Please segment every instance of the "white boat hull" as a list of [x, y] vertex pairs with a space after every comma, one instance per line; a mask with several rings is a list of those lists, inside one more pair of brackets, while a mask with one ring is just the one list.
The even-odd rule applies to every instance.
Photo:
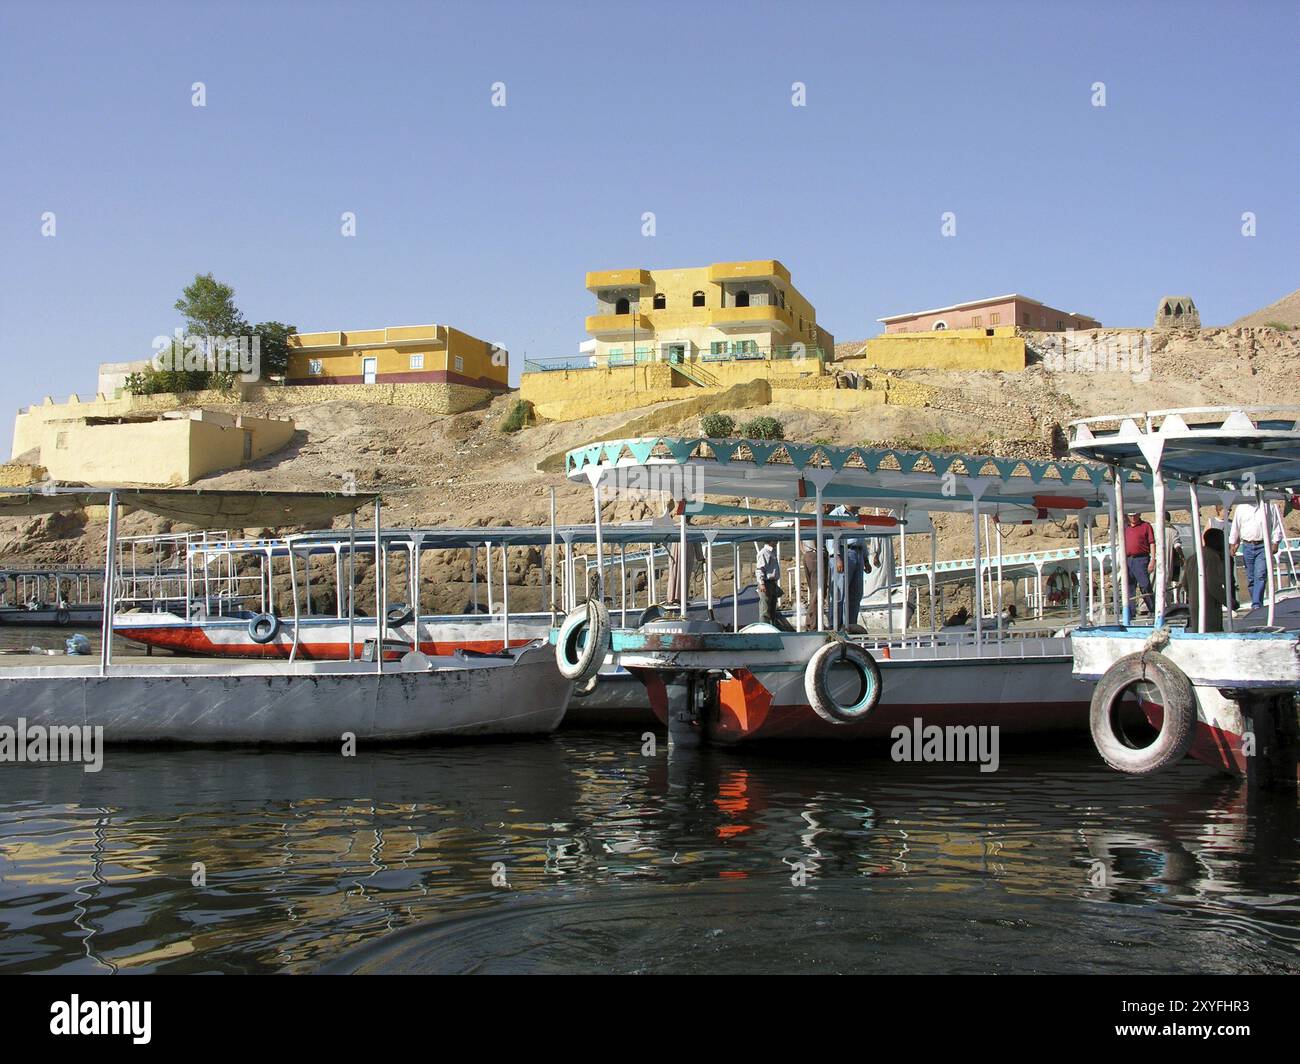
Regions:
[[97, 665], [37, 665], [0, 669], [0, 726], [78, 726], [103, 727], [105, 743], [172, 742], [204, 744], [297, 743], [341, 743], [348, 732], [360, 742], [404, 742], [456, 736], [545, 734], [555, 730], [563, 717], [572, 685], [556, 669], [553, 652], [543, 644], [503, 658], [445, 658], [416, 663], [385, 664], [382, 672], [367, 662], [233, 662], [114, 665], [102, 676]]

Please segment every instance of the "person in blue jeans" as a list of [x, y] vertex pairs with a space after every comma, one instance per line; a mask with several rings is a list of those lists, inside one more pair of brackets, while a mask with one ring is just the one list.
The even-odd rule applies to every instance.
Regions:
[[1275, 504], [1266, 516], [1265, 507], [1271, 505], [1261, 500], [1238, 503], [1234, 509], [1229, 527], [1229, 558], [1241, 549], [1253, 610], [1263, 607], [1267, 586], [1267, 569], [1266, 540], [1275, 552], [1281, 541], [1281, 515]]
[[[837, 594], [833, 627], [843, 632], [851, 624], [857, 624], [863, 591], [865, 544], [863, 538], [849, 533], [840, 538], [840, 551], [835, 558], [835, 575]], [[858, 507], [840, 505], [830, 512], [830, 517], [857, 521]]]
[[1154, 597], [1152, 591], [1151, 575], [1155, 567], [1154, 551], [1155, 541], [1154, 528], [1137, 513], [1133, 512], [1126, 515], [1126, 525], [1123, 530], [1128, 573], [1130, 618], [1137, 615], [1134, 606], [1134, 597], [1140, 595], [1148, 614], [1154, 614]]

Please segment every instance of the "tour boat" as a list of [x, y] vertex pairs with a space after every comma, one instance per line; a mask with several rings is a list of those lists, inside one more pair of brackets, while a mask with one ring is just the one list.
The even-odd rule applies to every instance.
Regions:
[[[1157, 552], [1154, 618], [1139, 625], [1124, 607], [1117, 623], [1080, 628], [1073, 636], [1074, 673], [1096, 685], [1091, 704], [1091, 731], [1102, 758], [1119, 771], [1144, 775], [1178, 762], [1187, 754], [1258, 784], [1296, 786], [1300, 737], [1297, 698], [1300, 693], [1300, 601], [1297, 597], [1292, 542], [1281, 535], [1279, 504], [1300, 505], [1300, 408], [1196, 408], [1084, 419], [1070, 424], [1071, 452], [1112, 466], [1115, 510], [1125, 509], [1136, 476], [1152, 480], [1156, 542], [1163, 541], [1166, 508], [1165, 500], [1176, 489], [1186, 489], [1192, 520], [1198, 584], [1197, 615], [1184, 625], [1169, 623], [1162, 552]], [[1222, 612], [1220, 632], [1207, 610], [1201, 504], [1222, 503], [1226, 514], [1237, 501], [1262, 506], [1265, 542], [1279, 535], [1283, 549], [1265, 551], [1267, 583], [1265, 605], [1238, 618], [1230, 608]], [[1128, 573], [1121, 536], [1117, 556], [1121, 603], [1128, 600]], [[1224, 601], [1235, 601], [1231, 586]]]
[[[408, 647], [395, 662], [372, 647], [347, 661], [309, 661], [292, 654], [284, 661], [195, 660], [169, 657], [114, 660], [111, 635], [119, 573], [117, 531], [120, 503], [190, 524], [271, 525], [321, 524], [371, 502], [378, 530], [382, 505], [378, 497], [319, 493], [57, 488], [51, 491], [0, 490], [0, 514], [48, 513], [107, 503], [109, 517], [104, 586], [107, 590], [98, 663], [81, 656], [12, 658], [0, 670], [0, 746], [22, 742], [21, 736], [49, 737], [101, 727], [104, 743], [277, 743], [295, 744], [403, 742], [460, 736], [542, 734], [554, 730], [563, 718], [573, 685], [556, 667], [552, 650], [541, 640], [489, 654], [464, 650], [433, 656]], [[387, 580], [376, 581], [376, 616], [387, 616]], [[293, 594], [291, 624], [298, 619], [299, 598]]]
[[[1083, 461], [1044, 461], [865, 447], [837, 447], [765, 441], [656, 437], [598, 443], [568, 452], [565, 471], [572, 481], [591, 483], [597, 516], [603, 498], [629, 484], [661, 483], [674, 494], [682, 533], [688, 516], [743, 515], [793, 526], [767, 529], [769, 539], [793, 537], [794, 557], [800, 557], [802, 536], [812, 535], [819, 554], [828, 538], [896, 536], [903, 575], [902, 601], [907, 601], [907, 541], [912, 527], [930, 531], [930, 628], [919, 630], [898, 610], [899, 628], [885, 638], [819, 627], [835, 594], [818, 578], [815, 618], [797, 609], [792, 633], [764, 624], [727, 632], [718, 623], [668, 616], [634, 627], [616, 626], [596, 602], [574, 610], [553, 635], [559, 666], [580, 685], [593, 683], [592, 650], [608, 644], [619, 664], [641, 679], [673, 742], [736, 742], [755, 738], [884, 737], [919, 720], [948, 727], [996, 726], [1007, 734], [1088, 729], [1089, 691], [1073, 677], [1069, 633], [1023, 637], [1005, 626], [999, 580], [992, 602], [984, 588], [983, 571], [997, 562], [982, 553], [981, 516], [1001, 524], [1076, 516], [1083, 542], [1078, 558], [1090, 559], [1093, 518], [1112, 504], [1107, 467]], [[934, 598], [935, 538], [927, 515], [933, 511], [967, 513], [974, 519], [975, 621], [971, 632], [957, 635], [938, 626]], [[1088, 619], [1095, 590], [1090, 561], [1080, 560], [1078, 624]], [[847, 518], [824, 514], [829, 504], [851, 504], [880, 511]], [[744, 497], [787, 507], [780, 510], [727, 502]], [[795, 601], [801, 601], [800, 566], [795, 566]], [[983, 617], [995, 607], [995, 619], [987, 625]]]

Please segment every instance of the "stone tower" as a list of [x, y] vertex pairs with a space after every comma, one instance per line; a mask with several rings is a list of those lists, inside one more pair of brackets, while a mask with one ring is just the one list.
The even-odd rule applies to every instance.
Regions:
[[1186, 328], [1191, 329], [1201, 329], [1199, 313], [1192, 299], [1184, 295], [1170, 295], [1161, 298], [1157, 308], [1154, 325], [1156, 329]]

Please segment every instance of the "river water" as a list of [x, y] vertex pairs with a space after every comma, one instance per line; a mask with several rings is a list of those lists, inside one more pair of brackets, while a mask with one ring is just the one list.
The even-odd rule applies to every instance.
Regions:
[[[97, 775], [74, 765], [0, 765], [0, 972], [222, 972], [319, 971], [542, 972], [1300, 972], [1300, 821], [1294, 796], [1249, 796], [1241, 784], [1190, 762], [1148, 780], [1117, 776], [1085, 745], [1015, 749], [1004, 739], [1000, 768], [893, 763], [880, 747], [809, 745], [678, 751], [617, 731], [562, 732], [545, 739], [365, 751], [351, 758], [329, 751], [109, 750]], [[61, 645], [64, 633], [43, 633], [45, 645]]]

